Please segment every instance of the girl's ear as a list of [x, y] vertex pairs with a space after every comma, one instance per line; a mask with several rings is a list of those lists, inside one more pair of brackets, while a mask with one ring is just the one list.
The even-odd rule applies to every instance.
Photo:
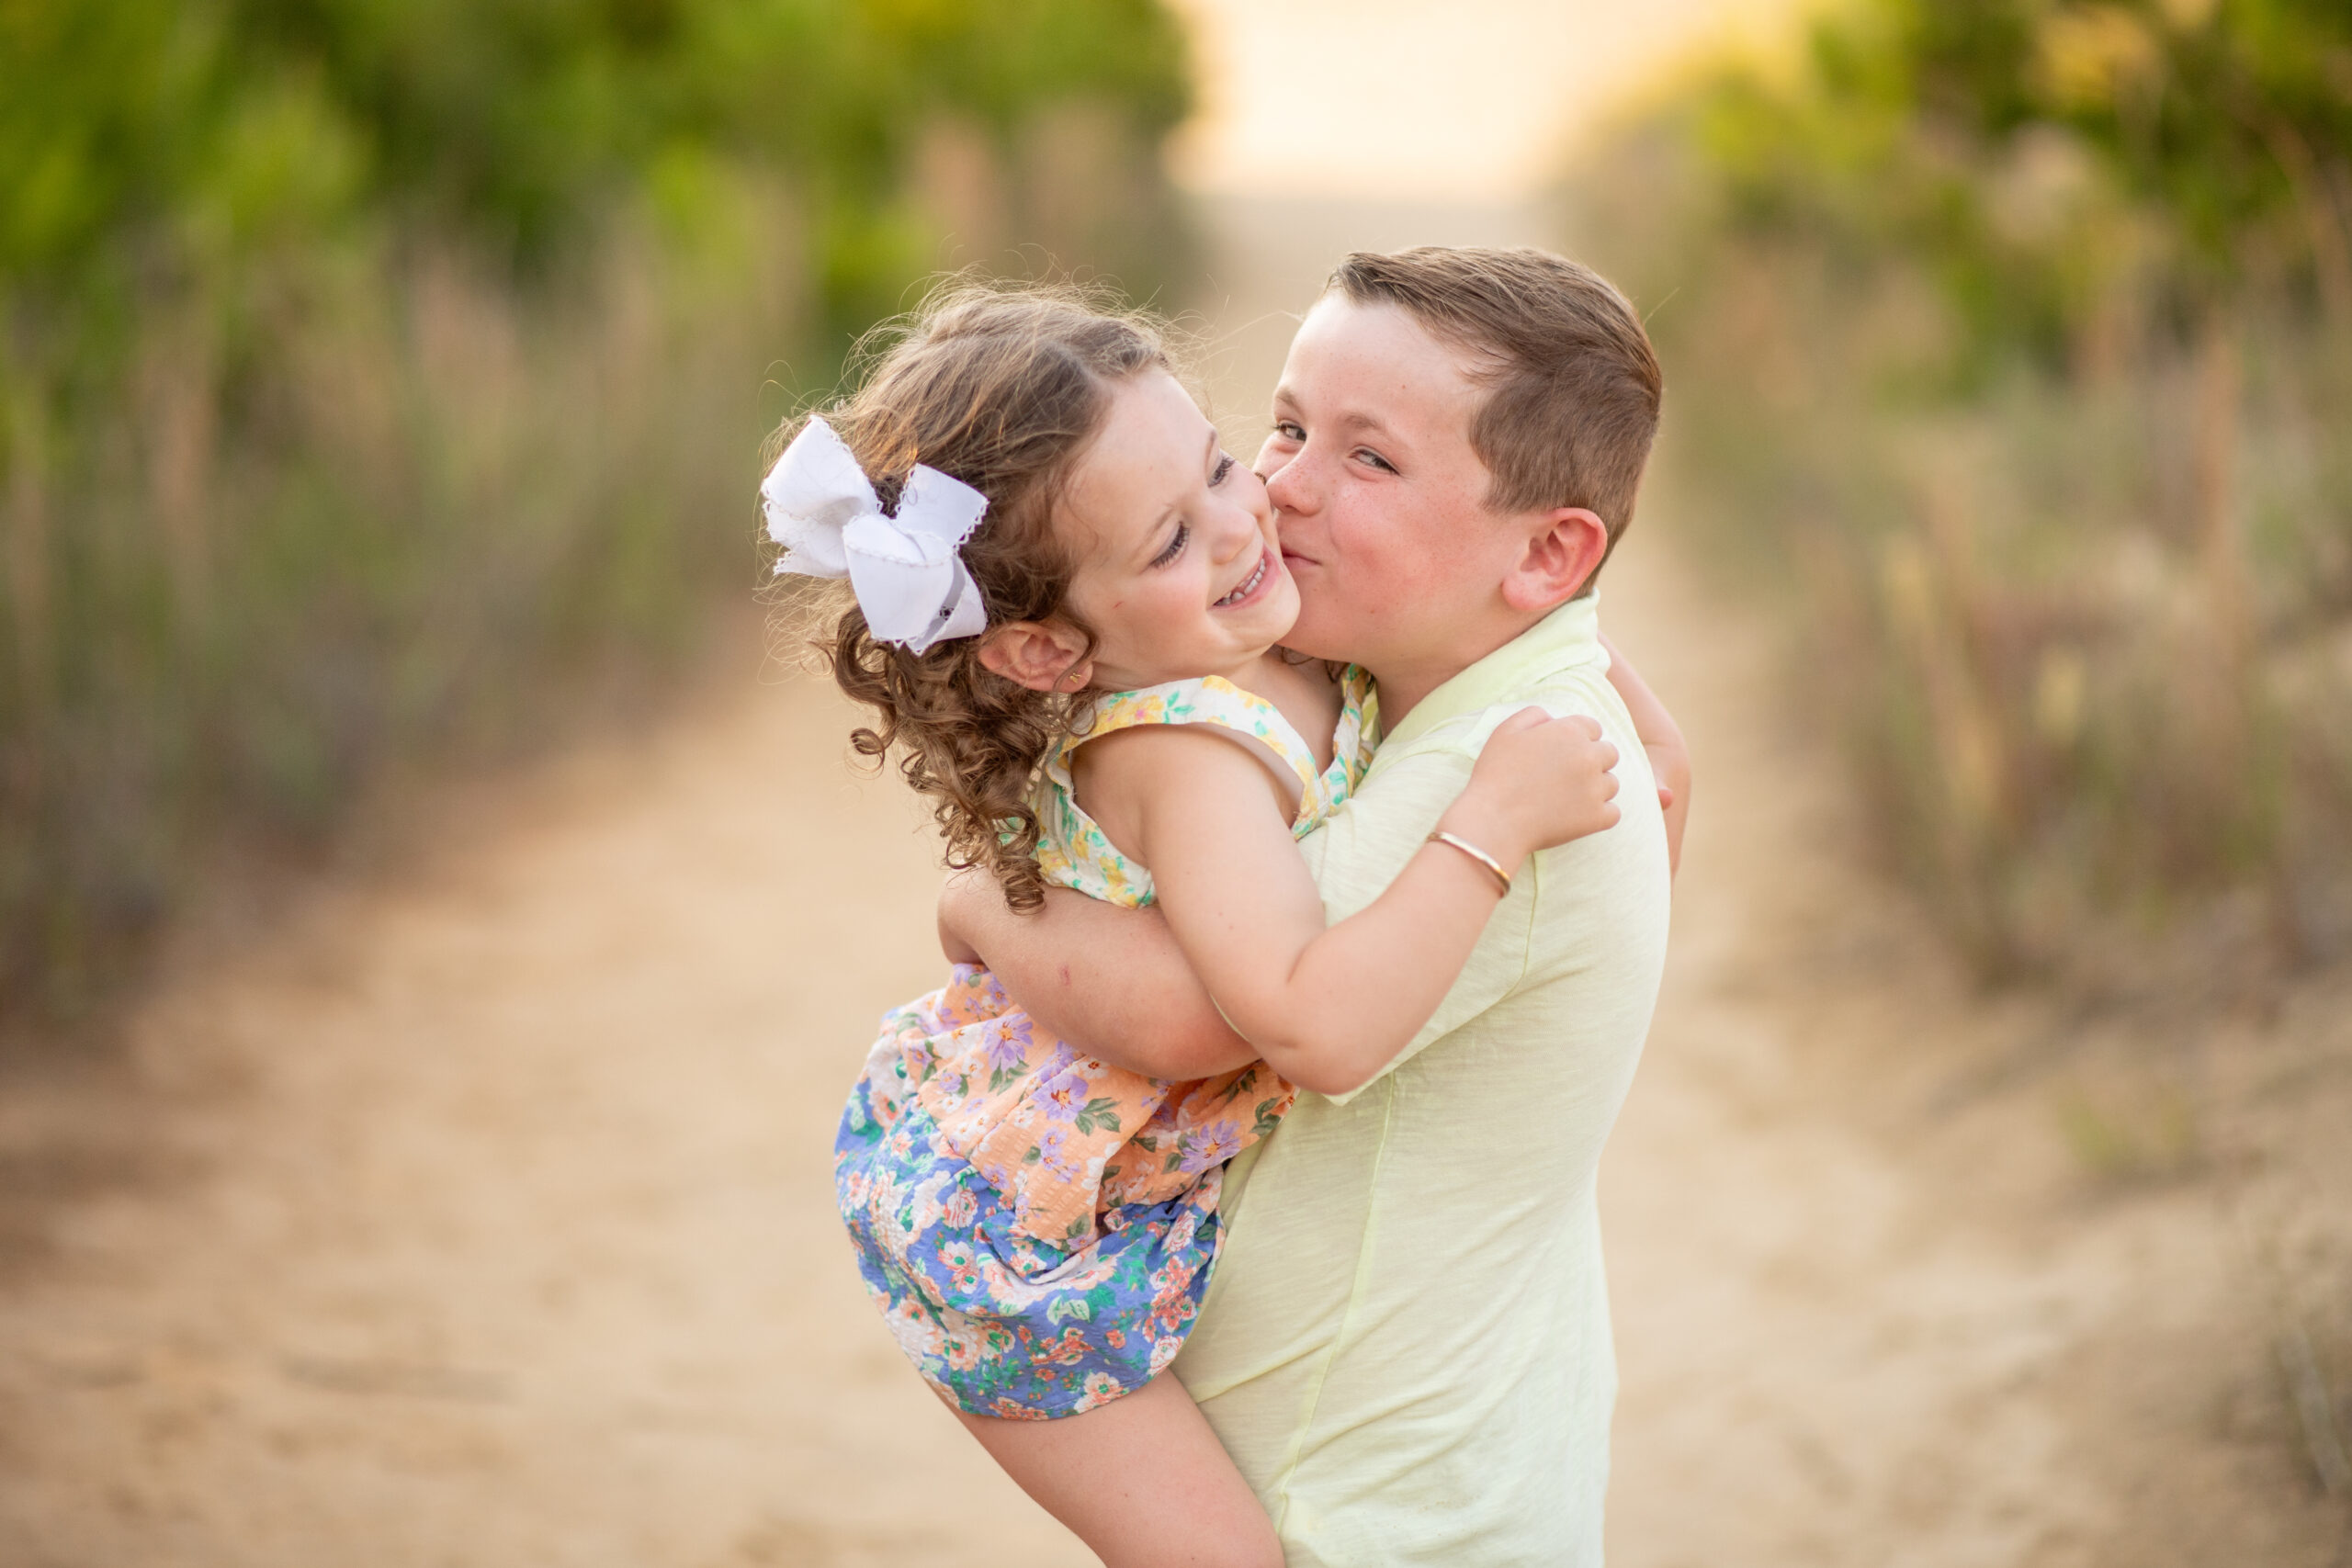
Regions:
[[982, 664], [991, 671], [1023, 687], [1041, 692], [1074, 692], [1083, 689], [1092, 671], [1086, 639], [1073, 629], [1052, 623], [1012, 622], [988, 631], [978, 652]]

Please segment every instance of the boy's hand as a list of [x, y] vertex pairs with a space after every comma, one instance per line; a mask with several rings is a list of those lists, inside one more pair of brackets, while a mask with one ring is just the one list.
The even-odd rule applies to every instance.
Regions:
[[984, 963], [1038, 1027], [1117, 1066], [1151, 1077], [1179, 1079], [1210, 1077], [1256, 1060], [1258, 1051], [1234, 1034], [1193, 973], [1157, 908], [1127, 909], [1064, 888], [1048, 888], [1044, 909], [1025, 915], [1012, 911], [995, 877], [978, 868], [952, 873], [941, 895], [938, 921], [943, 949], [951, 962]]
[[1612, 771], [1620, 756], [1594, 719], [1578, 714], [1555, 719], [1540, 708], [1529, 707], [1510, 716], [1492, 731], [1476, 762], [1468, 786], [1441, 821], [1441, 829], [1460, 834], [1513, 869], [1527, 854], [1614, 827], [1623, 814], [1613, 801], [1620, 786]]
[[1600, 638], [1611, 660], [1608, 679], [1625, 703], [1657, 782], [1657, 793], [1667, 835], [1670, 874], [1679, 868], [1679, 851], [1687, 820], [1691, 777], [1690, 750], [1678, 724], [1609, 637]]

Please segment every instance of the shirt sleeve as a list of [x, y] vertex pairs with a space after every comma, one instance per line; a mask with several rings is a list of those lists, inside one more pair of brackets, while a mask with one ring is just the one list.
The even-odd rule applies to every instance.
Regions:
[[[1395, 880], [1468, 782], [1479, 742], [1492, 724], [1458, 722], [1444, 727], [1449, 739], [1434, 734], [1418, 739], [1408, 754], [1389, 759], [1361, 790], [1300, 843], [1319, 888], [1329, 921], [1337, 922], [1369, 906]], [[1503, 1000], [1524, 977], [1534, 908], [1532, 878], [1521, 878], [1492, 915], [1473, 954], [1434, 1013], [1396, 1056], [1360, 1089], [1329, 1098], [1342, 1104], [1426, 1047]]]

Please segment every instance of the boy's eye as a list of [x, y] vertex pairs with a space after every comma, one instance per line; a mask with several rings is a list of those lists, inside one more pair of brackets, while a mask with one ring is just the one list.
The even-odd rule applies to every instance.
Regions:
[[1273, 427], [1275, 435], [1283, 440], [1295, 442], [1304, 440], [1304, 432], [1302, 427], [1292, 422], [1284, 421], [1277, 421]]
[[1358, 449], [1357, 457], [1369, 465], [1383, 470], [1393, 473], [1396, 471], [1392, 464], [1378, 454], [1369, 449]]
[[1220, 454], [1219, 460], [1211, 476], [1209, 482], [1211, 488], [1221, 486], [1236, 467], [1236, 459], [1229, 455]]
[[1180, 522], [1169, 545], [1149, 564], [1154, 568], [1163, 567], [1172, 562], [1182, 551], [1189, 537], [1189, 525]]

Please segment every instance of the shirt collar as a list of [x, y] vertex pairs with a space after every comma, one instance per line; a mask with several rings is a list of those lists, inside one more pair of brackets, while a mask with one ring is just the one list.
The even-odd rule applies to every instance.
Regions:
[[1605, 670], [1607, 657], [1599, 641], [1597, 591], [1560, 605], [1517, 637], [1444, 682], [1416, 705], [1393, 730], [1381, 735], [1381, 750], [1405, 744], [1451, 718], [1481, 710], [1541, 685], [1555, 673], [1597, 662]]

